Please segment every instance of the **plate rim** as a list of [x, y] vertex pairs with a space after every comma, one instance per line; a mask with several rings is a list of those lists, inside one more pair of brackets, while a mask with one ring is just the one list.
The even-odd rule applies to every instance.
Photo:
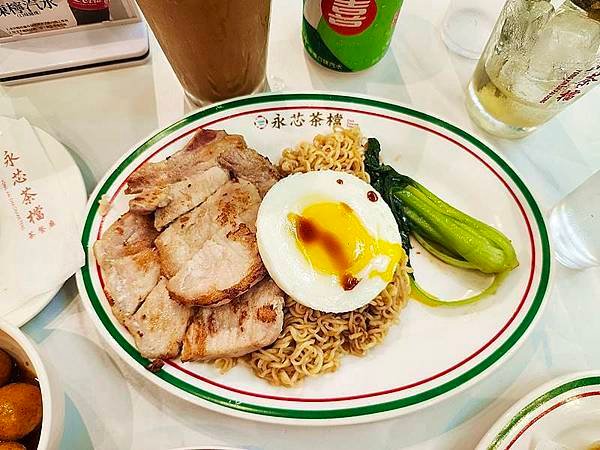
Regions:
[[[349, 93], [318, 91], [271, 93], [242, 97], [214, 104], [191, 113], [168, 126], [160, 128], [133, 146], [104, 175], [90, 196], [82, 233], [82, 240], [86, 253], [86, 265], [77, 273], [77, 284], [87, 311], [92, 317], [96, 326], [113, 349], [142, 375], [172, 393], [195, 403], [220, 412], [266, 422], [277, 423], [322, 425], [367, 422], [407, 413], [426, 407], [463, 391], [490, 374], [520, 347], [539, 319], [547, 302], [544, 301], [551, 288], [554, 265], [551, 259], [551, 251], [545, 219], [536, 200], [512, 165], [482, 139], [454, 125], [439, 116], [426, 113], [387, 99]], [[98, 206], [101, 188], [116, 178], [128, 164], [127, 160], [134, 159], [162, 139], [193, 122], [223, 111], [256, 104], [264, 104], [298, 100], [346, 103], [385, 110], [410, 116], [447, 130], [463, 139], [494, 161], [501, 170], [502, 175], [513, 183], [525, 200], [535, 225], [534, 229], [540, 245], [541, 269], [536, 279], [539, 283], [533, 296], [531, 306], [513, 332], [500, 347], [468, 371], [439, 386], [403, 399], [389, 400], [375, 404], [334, 409], [306, 410], [279, 408], [234, 401], [192, 385], [195, 395], [178, 385], [183, 382], [165, 371], [160, 378], [151, 375], [144, 367], [147, 361], [138, 354], [131, 354], [124, 346], [132, 346], [117, 332], [115, 337], [106, 327], [115, 328], [104, 310], [97, 311], [87, 293], [86, 285], [91, 285], [89, 270], [85, 276], [84, 271], [88, 266], [88, 249], [86, 245]], [[445, 386], [443, 391], [430, 394], [431, 390], [438, 390]], [[416, 397], [420, 399], [406, 402]]]
[[540, 385], [524, 395], [511, 405], [489, 429], [478, 444], [475, 450], [497, 450], [509, 434], [520, 424], [522, 420], [530, 414], [539, 410], [557, 397], [567, 392], [580, 388], [596, 385], [600, 385], [600, 370], [586, 370], [563, 375], [552, 379]]

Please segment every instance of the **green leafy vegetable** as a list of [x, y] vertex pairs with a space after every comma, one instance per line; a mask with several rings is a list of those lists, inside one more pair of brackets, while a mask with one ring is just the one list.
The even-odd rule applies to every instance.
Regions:
[[442, 200], [410, 177], [398, 173], [391, 166], [382, 164], [379, 159], [380, 145], [376, 139], [370, 138], [367, 143], [365, 158], [365, 167], [370, 176], [372, 186], [377, 190], [392, 210], [400, 231], [403, 247], [409, 257], [411, 247], [409, 235], [413, 236], [426, 250], [447, 264], [467, 269], [475, 269], [487, 274], [495, 274], [495, 280], [480, 294], [465, 299], [455, 300], [443, 300], [427, 292], [417, 284], [411, 272], [413, 296], [424, 303], [434, 306], [457, 306], [475, 302], [487, 295], [494, 293], [501, 281], [509, 271], [519, 266], [515, 251], [510, 240], [498, 230], [456, 209]]

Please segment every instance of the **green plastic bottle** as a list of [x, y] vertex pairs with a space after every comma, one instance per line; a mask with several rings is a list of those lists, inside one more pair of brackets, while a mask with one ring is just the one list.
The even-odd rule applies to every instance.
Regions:
[[343, 72], [354, 72], [366, 69], [378, 62], [385, 54], [389, 47], [402, 2], [402, 0], [304, 0], [303, 19], [303, 38], [305, 49], [312, 58], [320, 64], [328, 68]]

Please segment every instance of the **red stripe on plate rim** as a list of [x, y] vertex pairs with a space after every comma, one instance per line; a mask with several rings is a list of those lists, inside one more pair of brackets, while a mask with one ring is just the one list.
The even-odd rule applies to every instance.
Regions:
[[[479, 155], [455, 139], [427, 126], [407, 120], [379, 113], [348, 108], [319, 106], [292, 106], [288, 107], [276, 107], [256, 109], [225, 116], [199, 125], [174, 138], [150, 154], [131, 171], [128, 176], [119, 186], [108, 202], [110, 207], [127, 182], [128, 177], [142, 165], [171, 145], [201, 128], [207, 127], [223, 121], [251, 114], [273, 111], [307, 109], [330, 110], [349, 112], [378, 117], [401, 123], [429, 132], [450, 142], [468, 153], [480, 162], [497, 177], [511, 195], [518, 207], [524, 219], [527, 228], [532, 257], [531, 268], [525, 291], [515, 311], [504, 326], [485, 344], [479, 349], [459, 362], [447, 369], [424, 379], [403, 386], [370, 393], [339, 397], [325, 398], [309, 398], [278, 396], [251, 392], [222, 384], [188, 370], [171, 360], [165, 362], [171, 367], [191, 377], [210, 385], [226, 390], [251, 397], [282, 401], [305, 402], [331, 402], [355, 400], [390, 394], [413, 388], [442, 377], [455, 370], [478, 356], [493, 344], [510, 326], [514, 321], [523, 307], [531, 289], [536, 266], [535, 252], [536, 248], [530, 221], [521, 202], [513, 190], [502, 176], [486, 161]], [[95, 262], [97, 275], [103, 290], [104, 284], [99, 265]], [[101, 217], [96, 239], [100, 239], [104, 223], [104, 217]]]
[[557, 403], [545, 410], [539, 414], [524, 426], [519, 432], [510, 442], [505, 448], [505, 450], [510, 450], [515, 443], [524, 435], [527, 430], [544, 417], [550, 413], [572, 401], [588, 397], [596, 396], [600, 395], [600, 391], [592, 391], [572, 396]]

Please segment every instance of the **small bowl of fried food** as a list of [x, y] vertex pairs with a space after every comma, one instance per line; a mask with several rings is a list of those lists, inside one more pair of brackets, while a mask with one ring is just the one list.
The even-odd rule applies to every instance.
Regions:
[[0, 450], [53, 450], [58, 448], [62, 437], [64, 414], [64, 402], [63, 393], [54, 377], [48, 376], [48, 369], [31, 340], [20, 330], [4, 321], [0, 320]]

